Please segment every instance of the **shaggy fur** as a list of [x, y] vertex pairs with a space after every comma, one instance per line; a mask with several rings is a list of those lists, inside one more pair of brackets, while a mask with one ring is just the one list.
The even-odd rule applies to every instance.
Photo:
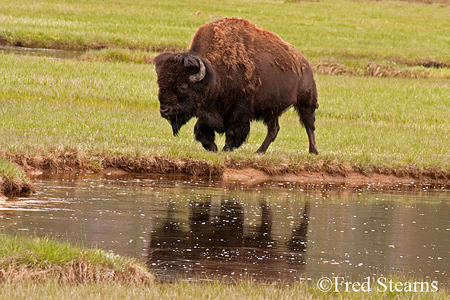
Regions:
[[206, 24], [200, 27], [194, 36], [190, 46], [190, 50], [207, 59], [215, 66], [223, 66], [227, 71], [227, 79], [232, 81], [243, 72], [246, 80], [244, 87], [245, 91], [249, 93], [253, 92], [258, 88], [261, 83], [261, 66], [255, 56], [258, 53], [264, 52], [270, 54], [270, 63], [279, 67], [284, 71], [290, 69], [294, 71], [298, 74], [301, 74], [302, 64], [307, 64], [306, 60], [302, 54], [291, 45], [283, 40], [277, 35], [249, 22], [248, 20], [236, 18], [222, 18]]
[[[314, 133], [315, 109], [318, 108], [316, 87], [310, 65], [302, 54], [275, 34], [265, 30], [243, 19], [233, 18], [223, 18], [201, 26], [194, 36], [189, 51], [184, 53], [164, 53], [155, 58], [155, 66], [158, 77], [160, 109], [161, 115], [170, 121], [174, 135], [178, 133], [179, 129], [193, 117], [198, 118], [194, 131], [195, 137], [207, 150], [216, 151], [215, 132], [225, 133], [226, 139], [224, 150], [230, 151], [241, 146], [248, 136], [251, 120], [262, 120], [267, 126], [268, 130], [266, 138], [257, 152], [263, 153], [276, 137], [279, 130], [278, 118], [289, 106], [295, 106], [301, 121], [305, 126], [309, 140], [309, 153], [317, 153]], [[197, 77], [202, 79], [193, 81]]]

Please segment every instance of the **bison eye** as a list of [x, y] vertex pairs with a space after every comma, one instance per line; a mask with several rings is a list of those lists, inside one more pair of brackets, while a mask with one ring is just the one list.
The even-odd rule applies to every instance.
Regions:
[[184, 83], [182, 84], [177, 86], [178, 91], [181, 93], [186, 93], [188, 90], [188, 84]]

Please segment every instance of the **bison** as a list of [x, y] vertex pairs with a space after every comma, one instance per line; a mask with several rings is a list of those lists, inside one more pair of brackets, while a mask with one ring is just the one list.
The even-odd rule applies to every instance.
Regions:
[[309, 141], [309, 153], [318, 154], [315, 141], [315, 111], [318, 107], [316, 86], [310, 64], [302, 54], [291, 45], [283, 41], [279, 36], [243, 19], [235, 18], [223, 18], [202, 25], [195, 34], [188, 51], [183, 53], [164, 53], [157, 56], [154, 61], [159, 89], [160, 114], [171, 123], [173, 134], [177, 135], [181, 127], [193, 117], [198, 117], [194, 130], [195, 138], [209, 151], [218, 151], [215, 141], [215, 132], [225, 133], [226, 139], [223, 151], [230, 151], [241, 146], [248, 137], [251, 120], [262, 120], [267, 127], [267, 136], [256, 153], [264, 153], [277, 136], [280, 127], [278, 120], [281, 114], [290, 107], [294, 106], [301, 121], [305, 126]]

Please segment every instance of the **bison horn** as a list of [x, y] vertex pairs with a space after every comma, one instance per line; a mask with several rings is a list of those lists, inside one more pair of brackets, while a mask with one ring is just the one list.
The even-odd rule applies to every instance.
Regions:
[[189, 80], [193, 83], [199, 82], [203, 80], [206, 74], [206, 69], [204, 64], [201, 59], [198, 59], [198, 62], [200, 66], [200, 69], [198, 73], [193, 75], [189, 76]]

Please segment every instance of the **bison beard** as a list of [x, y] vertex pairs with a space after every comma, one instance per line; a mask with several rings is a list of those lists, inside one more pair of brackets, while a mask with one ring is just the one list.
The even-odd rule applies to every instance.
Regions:
[[305, 127], [309, 140], [309, 153], [318, 154], [315, 142], [315, 111], [318, 107], [316, 87], [310, 65], [302, 54], [275, 34], [267, 31], [245, 20], [236, 18], [224, 18], [206, 24], [200, 27], [194, 36], [189, 51], [184, 53], [164, 53], [156, 57], [154, 62], [158, 77], [160, 110], [161, 116], [170, 121], [174, 135], [177, 135], [181, 127], [193, 117], [198, 117], [194, 130], [195, 137], [207, 150], [216, 151], [215, 132], [225, 133], [226, 139], [223, 151], [230, 151], [241, 146], [248, 137], [251, 120], [262, 120], [268, 128], [267, 135], [257, 152], [264, 153], [277, 136], [279, 129], [278, 117], [289, 107], [294, 106], [302, 123]]
[[179, 116], [171, 119], [170, 118], [170, 123], [173, 131], [173, 135], [176, 136], [178, 135], [179, 131], [183, 125], [187, 123], [191, 118], [192, 117], [186, 116]]

